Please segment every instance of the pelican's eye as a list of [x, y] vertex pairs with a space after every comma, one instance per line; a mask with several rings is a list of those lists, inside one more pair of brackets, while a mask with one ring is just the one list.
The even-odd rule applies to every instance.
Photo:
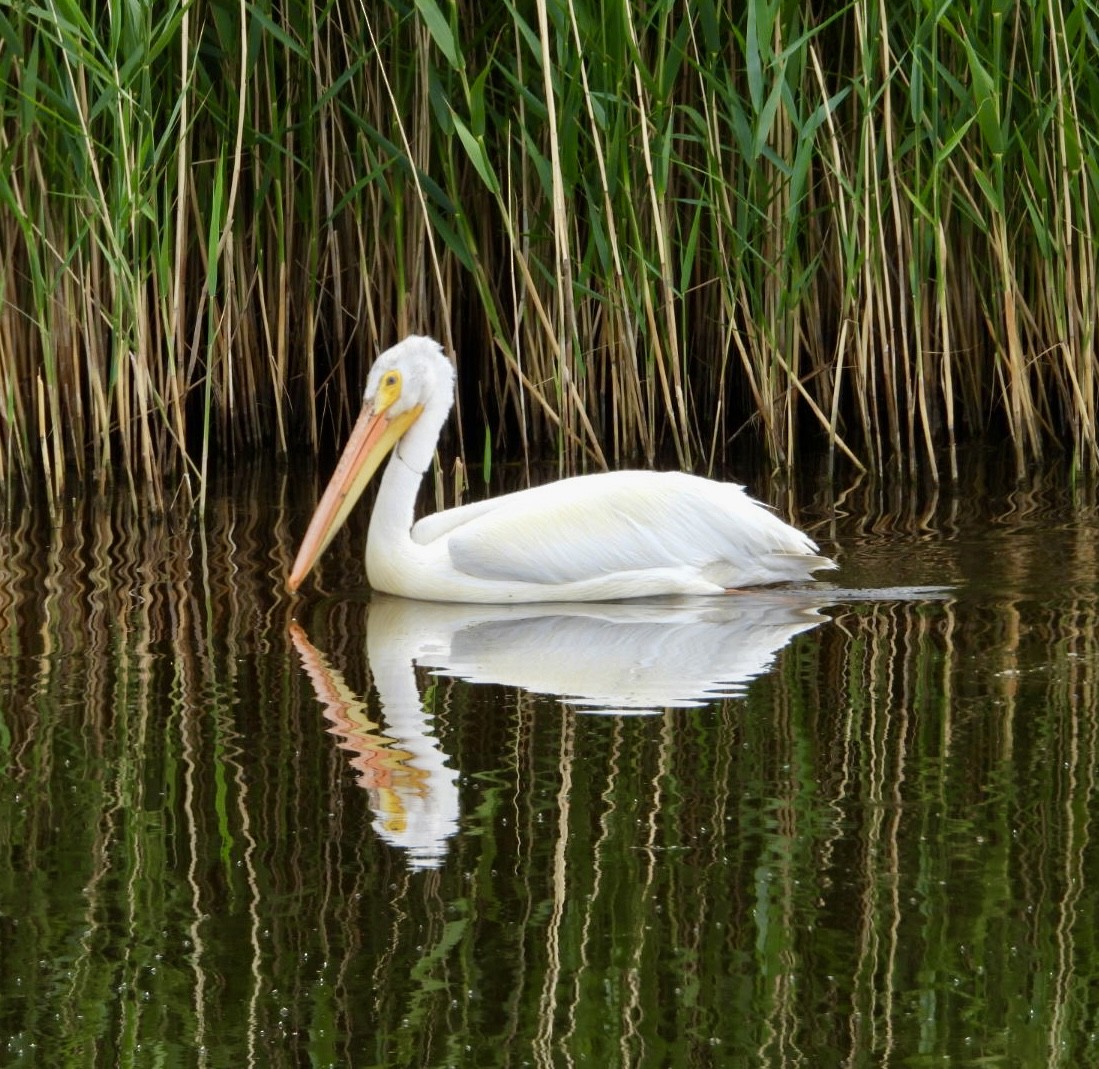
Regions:
[[389, 409], [401, 396], [402, 388], [402, 379], [401, 372], [395, 368], [383, 373], [377, 388], [375, 405], [377, 410], [382, 411]]

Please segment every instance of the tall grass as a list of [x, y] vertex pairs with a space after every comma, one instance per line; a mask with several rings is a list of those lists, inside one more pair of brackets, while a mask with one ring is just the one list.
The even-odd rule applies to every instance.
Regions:
[[157, 503], [181, 487], [202, 494], [212, 465], [247, 448], [316, 443], [347, 426], [373, 353], [411, 329], [435, 332], [458, 357], [465, 431], [488, 452], [557, 457], [563, 469], [635, 462], [719, 468], [743, 439], [759, 437], [775, 464], [789, 464], [807, 440], [860, 467], [953, 475], [958, 440], [986, 435], [1008, 441], [1019, 471], [1049, 448], [1064, 448], [1076, 469], [1096, 466], [1096, 203], [1099, 186], [1099, 79], [1093, 59], [1099, 19], [1086, 3], [928, 5], [747, 3], [536, 0], [532, 3], [281, 3], [113, 5], [52, 1], [0, 9], [0, 465], [5, 481], [45, 479], [56, 495], [75, 474], [128, 480]]

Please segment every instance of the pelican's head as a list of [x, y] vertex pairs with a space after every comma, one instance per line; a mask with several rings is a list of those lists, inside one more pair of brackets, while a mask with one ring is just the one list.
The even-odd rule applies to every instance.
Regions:
[[[344, 522], [385, 456], [400, 442], [400, 458], [414, 470], [423, 472], [430, 462], [440, 428], [453, 402], [454, 369], [437, 342], [428, 337], [410, 336], [382, 353], [371, 368], [365, 389], [363, 409], [311, 521], [286, 586], [294, 593]], [[428, 434], [412, 436], [408, 433], [427, 412], [431, 417], [423, 421]]]
[[448, 412], [453, 398], [454, 368], [450, 360], [446, 358], [439, 343], [430, 337], [410, 336], [383, 352], [371, 367], [364, 392], [364, 411], [371, 410], [376, 413], [388, 413], [391, 419], [396, 420], [406, 413], [417, 408], [421, 411], [430, 405], [441, 403]]

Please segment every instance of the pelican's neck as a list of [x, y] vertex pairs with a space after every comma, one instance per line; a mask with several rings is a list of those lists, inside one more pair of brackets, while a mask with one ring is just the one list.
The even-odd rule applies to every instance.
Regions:
[[[422, 414], [396, 445], [384, 471], [368, 528], [367, 549], [368, 578], [377, 587], [375, 572], [382, 563], [410, 554], [414, 546], [410, 533], [413, 523], [416, 498], [423, 475], [431, 463], [441, 430], [449, 413], [451, 397], [428, 402]], [[392, 589], [387, 585], [380, 585], [379, 589]]]
[[416, 498], [424, 472], [413, 468], [401, 457], [399, 444], [388, 461], [381, 480], [377, 497], [373, 507], [368, 533], [368, 544], [396, 546], [411, 542], [410, 533], [413, 522]]

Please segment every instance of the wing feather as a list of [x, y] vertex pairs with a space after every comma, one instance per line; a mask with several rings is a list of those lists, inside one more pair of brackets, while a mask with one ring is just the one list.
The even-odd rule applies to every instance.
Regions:
[[419, 542], [446, 534], [452, 564], [461, 572], [481, 579], [556, 585], [657, 568], [693, 569], [710, 581], [725, 586], [807, 577], [812, 568], [830, 564], [816, 555], [816, 544], [746, 495], [739, 485], [715, 482], [682, 473], [618, 472], [581, 476], [428, 517], [415, 526], [412, 536]]

